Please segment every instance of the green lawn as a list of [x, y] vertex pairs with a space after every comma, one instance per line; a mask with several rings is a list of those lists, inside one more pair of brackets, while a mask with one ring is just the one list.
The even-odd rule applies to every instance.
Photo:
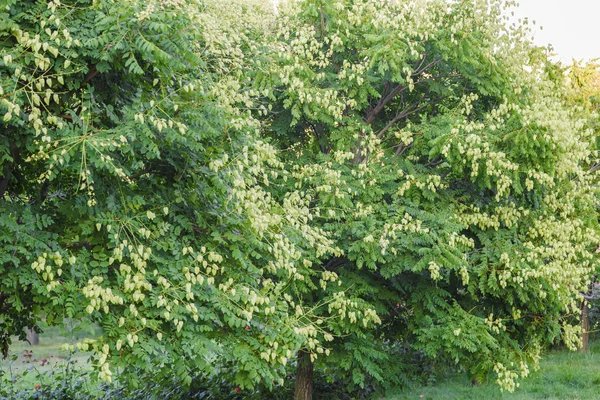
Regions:
[[[441, 380], [435, 386], [412, 387], [387, 397], [386, 400], [422, 399], [439, 400], [485, 400], [508, 399], [523, 400], [527, 399], [586, 400], [600, 399], [600, 340], [592, 343], [590, 353], [586, 354], [563, 351], [557, 351], [546, 354], [542, 361], [540, 370], [531, 374], [514, 393], [501, 393], [498, 386], [491, 382], [481, 386], [472, 386], [465, 376], [455, 376]], [[80, 371], [89, 369], [89, 353], [81, 352], [69, 353], [58, 348], [65, 343], [73, 343], [84, 338], [100, 336], [101, 332], [99, 328], [85, 330], [77, 329], [46, 328], [40, 336], [40, 345], [33, 346], [15, 339], [11, 347], [8, 360], [0, 360], [0, 369], [5, 373], [0, 379], [0, 385], [14, 385], [14, 389], [33, 388], [38, 384], [43, 385], [49, 383], [53, 378], [53, 372], [63, 371], [67, 368]]]
[[89, 360], [90, 353], [77, 351], [71, 352], [59, 349], [65, 344], [73, 344], [82, 339], [97, 336], [101, 334], [100, 328], [93, 328], [83, 329], [79, 327], [62, 328], [56, 327], [43, 327], [44, 332], [40, 334], [40, 345], [33, 346], [13, 336], [13, 342], [10, 347], [8, 359], [4, 360], [0, 357], [0, 370], [3, 374], [0, 378], [0, 385], [14, 385], [15, 389], [31, 388], [38, 384], [43, 385], [50, 382], [55, 374], [60, 371], [90, 369]]
[[511, 399], [520, 400], [530, 399], [581, 400], [587, 400], [600, 399], [600, 342], [595, 342], [591, 347], [590, 354], [585, 354], [566, 351], [557, 351], [546, 354], [540, 364], [540, 371], [532, 372], [529, 377], [521, 382], [521, 386], [512, 393], [501, 393], [498, 386], [491, 382], [481, 386], [472, 386], [467, 378], [462, 375], [444, 380], [433, 386], [417, 387], [410, 388], [385, 399], [388, 400], [421, 399], [440, 400], [481, 400]]

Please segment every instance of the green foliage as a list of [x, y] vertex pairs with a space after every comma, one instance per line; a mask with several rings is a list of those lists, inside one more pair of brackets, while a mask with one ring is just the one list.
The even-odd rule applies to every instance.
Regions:
[[576, 348], [578, 328], [568, 314], [577, 313], [581, 288], [587, 287], [597, 262], [598, 235], [594, 168], [588, 169], [596, 154], [594, 131], [565, 106], [562, 76], [529, 41], [526, 26], [507, 27], [503, 1], [393, 2], [308, 0], [281, 4], [277, 14], [261, 3], [187, 0], [114, 2], [109, 0], [21, 2], [0, 1], [0, 112], [4, 116], [0, 128], [0, 242], [4, 251], [0, 256], [0, 342], [4, 348], [42, 313], [51, 324], [66, 318], [87, 318], [103, 327], [104, 336], [78, 345], [94, 351], [93, 363], [103, 381], [110, 381], [115, 367], [127, 366], [119, 382], [139, 387], [141, 371], [152, 371], [154, 378], [191, 384], [194, 376], [224, 379], [247, 391], [284, 385], [298, 350], [307, 351], [327, 383], [352, 382], [348, 390], [368, 390], [405, 383], [435, 363], [456, 365], [481, 382], [492, 372], [503, 389], [509, 390], [537, 364], [542, 348], [559, 340]]
[[570, 89], [570, 96], [573, 103], [580, 105], [589, 110], [594, 111], [598, 111], [600, 104], [600, 66], [597, 59], [584, 64], [574, 60], [572, 65], [568, 69], [568, 86]]
[[[284, 51], [274, 52], [271, 74], [257, 77], [257, 90], [275, 86], [278, 94], [266, 100], [271, 106], [271, 135], [282, 147], [296, 186], [315, 197], [313, 223], [329, 233], [343, 253], [320, 266], [339, 275], [343, 283], [351, 283], [349, 292], [375, 309], [383, 323], [368, 335], [354, 330], [352, 339], [342, 335], [331, 358], [319, 361], [326, 369], [330, 361], [347, 370], [355, 384], [362, 386], [366, 376], [385, 385], [397, 371], [378, 366], [412, 363], [411, 352], [419, 352], [429, 360], [463, 367], [479, 382], [493, 372], [502, 388], [513, 391], [517, 378], [528, 376], [530, 365], [536, 366], [542, 348], [559, 340], [575, 349], [578, 329], [568, 315], [578, 312], [579, 291], [586, 286], [596, 266], [597, 220], [593, 170], [586, 169], [595, 152], [593, 132], [563, 103], [563, 82], [528, 39], [526, 26], [508, 28], [503, 2], [464, 2], [382, 3], [362, 1], [305, 1], [292, 6], [277, 29]], [[400, 343], [409, 349], [402, 358], [371, 351], [377, 344]]]
[[597, 387], [600, 382], [598, 378], [598, 346], [595, 342], [591, 347], [591, 354], [575, 353], [566, 350], [554, 351], [546, 355], [540, 363], [540, 370], [532, 373], [531, 377], [521, 383], [514, 393], [500, 393], [495, 385], [490, 382], [483, 382], [475, 386], [470, 378], [464, 374], [457, 374], [453, 371], [449, 371], [437, 382], [432, 385], [422, 386], [416, 384], [400, 392], [390, 395], [385, 399], [394, 400], [422, 398], [432, 400], [445, 399], [492, 399], [496, 400], [505, 399], [518, 400], [541, 399], [569, 399], [574, 400], [592, 398], [596, 397]]
[[[260, 36], [261, 29], [238, 27], [240, 35], [214, 28], [222, 22], [219, 3], [176, 0], [147, 2], [75, 1], [3, 2], [1, 41], [2, 59], [0, 79], [2, 179], [0, 223], [1, 260], [0, 325], [4, 350], [9, 345], [11, 333], [23, 335], [24, 326], [34, 326], [41, 312], [49, 323], [60, 323], [63, 318], [87, 318], [103, 327], [104, 336], [77, 344], [83, 350], [94, 350], [93, 363], [102, 379], [110, 382], [114, 366], [129, 366], [120, 379], [134, 386], [141, 384], [137, 370], [156, 370], [158, 379], [174, 376], [187, 385], [195, 374], [221, 374], [245, 389], [261, 382], [271, 386], [286, 374], [285, 366], [296, 350], [308, 346], [323, 353], [322, 339], [325, 329], [316, 329], [316, 319], [302, 303], [282, 296], [288, 286], [310, 273], [310, 260], [339, 252], [321, 230], [308, 225], [304, 203], [311, 199], [293, 194], [281, 202], [266, 193], [269, 180], [286, 175], [274, 149], [255, 134], [260, 123], [246, 113], [254, 108], [253, 91], [241, 75], [244, 57], [257, 47], [252, 38]], [[257, 5], [230, 4], [231, 24], [257, 16], [272, 17]], [[343, 290], [331, 290], [335, 297], [326, 302], [333, 311], [346, 306]]]

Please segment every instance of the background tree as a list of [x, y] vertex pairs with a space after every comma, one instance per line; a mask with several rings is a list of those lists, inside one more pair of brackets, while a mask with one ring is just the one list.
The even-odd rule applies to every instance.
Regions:
[[561, 101], [562, 81], [553, 76], [542, 50], [531, 45], [527, 25], [509, 27], [502, 2], [402, 2], [382, 3], [362, 1], [305, 1], [293, 4], [280, 19], [278, 51], [271, 71], [255, 75], [256, 88], [264, 92], [272, 109], [270, 135], [282, 148], [296, 185], [315, 198], [313, 223], [327, 230], [343, 253], [319, 265], [341, 277], [352, 293], [368, 300], [383, 321], [380, 327], [365, 334], [341, 335], [334, 343], [332, 357], [320, 360], [315, 369], [350, 376], [358, 387], [374, 381], [395, 385], [398, 379], [413, 379], [419, 367], [414, 359], [424, 356], [424, 366], [436, 362], [466, 370], [479, 382], [492, 372], [503, 389], [514, 390], [517, 378], [528, 376], [530, 365], [536, 367], [542, 348], [561, 340], [573, 349], [578, 345], [578, 326], [569, 317], [578, 312], [579, 290], [587, 285], [590, 273], [596, 269], [597, 225], [593, 177], [585, 166], [594, 156], [593, 135]]
[[[594, 131], [595, 142], [596, 150], [598, 147], [598, 139], [600, 136], [600, 119], [598, 116], [598, 112], [600, 105], [600, 67], [597, 63], [597, 59], [584, 64], [573, 59], [572, 65], [564, 68], [564, 74], [568, 78], [565, 80], [566, 88], [565, 87], [567, 101], [571, 106], [576, 114], [585, 121], [585, 127]], [[581, 352], [589, 352], [589, 347], [590, 327], [596, 323], [597, 315], [597, 307], [594, 303], [598, 296], [597, 285], [597, 273], [593, 275], [589, 286], [581, 289], [584, 294], [584, 298], [581, 302], [581, 322], [582, 328], [581, 337], [582, 341]], [[591, 160], [588, 167], [592, 173], [596, 171], [600, 168], [597, 160]], [[590, 306], [592, 310], [590, 319]]]
[[600, 66], [597, 59], [588, 62], [584, 64], [581, 61], [573, 60], [573, 64], [568, 67], [568, 84], [571, 90], [571, 94], [574, 102], [591, 111], [598, 111], [600, 104]]

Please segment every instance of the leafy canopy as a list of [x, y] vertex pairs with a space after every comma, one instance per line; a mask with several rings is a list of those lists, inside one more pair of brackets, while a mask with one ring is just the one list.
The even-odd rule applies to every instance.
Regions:
[[[259, 137], [260, 121], [252, 116], [257, 96], [244, 78], [245, 56], [258, 49], [263, 26], [238, 27], [230, 33], [220, 16], [222, 3], [182, 1], [76, 1], [2, 2], [0, 34], [0, 83], [2, 178], [0, 225], [1, 258], [0, 323], [4, 353], [13, 334], [20, 334], [41, 315], [51, 323], [67, 318], [86, 318], [103, 326], [103, 337], [78, 344], [81, 349], [93, 349], [100, 378], [110, 382], [115, 366], [135, 367], [167, 376], [173, 373], [188, 384], [192, 374], [232, 374], [232, 379], [243, 387], [262, 382], [271, 385], [286, 373], [284, 366], [297, 350], [306, 346], [324, 353], [323, 335], [330, 336], [304, 304], [282, 294], [291, 283], [302, 280], [313, 259], [341, 252], [323, 230], [308, 224], [310, 198], [290, 190], [282, 200], [266, 191], [271, 181], [288, 175], [274, 148]], [[273, 16], [256, 5], [229, 4], [230, 25]], [[358, 309], [340, 287], [322, 304], [339, 320], [337, 309]], [[135, 373], [123, 377], [137, 384]], [[327, 281], [336, 282], [336, 277], [328, 274]]]
[[[0, 256], [0, 341], [5, 353], [11, 337], [43, 315], [51, 323], [67, 318], [86, 318], [103, 326], [104, 336], [78, 346], [93, 349], [100, 378], [110, 381], [115, 366], [132, 366], [191, 383], [192, 374], [225, 376], [245, 388], [284, 382], [293, 356], [305, 353], [330, 380], [350, 381], [357, 387], [393, 385], [416, 378], [419, 369], [437, 362], [460, 366], [482, 381], [491, 371], [501, 387], [511, 391], [538, 361], [542, 348], [559, 340], [574, 348], [578, 344], [576, 314], [581, 291], [595, 269], [598, 244], [594, 163], [595, 135], [565, 104], [563, 80], [529, 40], [527, 25], [508, 27], [502, 1], [420, 2], [329, 1], [309, 0], [281, 4], [277, 13], [259, 2], [65, 0], [26, 2], [2, 0], [0, 6], [0, 242], [4, 251]], [[138, 385], [135, 373], [122, 376]]]

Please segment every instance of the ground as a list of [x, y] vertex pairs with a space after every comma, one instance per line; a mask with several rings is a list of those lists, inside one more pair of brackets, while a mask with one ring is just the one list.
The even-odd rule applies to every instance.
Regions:
[[[591, 344], [589, 354], [584, 354], [562, 350], [558, 350], [547, 353], [542, 361], [540, 370], [532, 373], [514, 393], [500, 392], [499, 387], [492, 382], [488, 382], [480, 386], [473, 386], [468, 378], [463, 376], [449, 375], [440, 379], [432, 386], [414, 386], [387, 397], [383, 400], [425, 399], [436, 400], [499, 400], [503, 399], [520, 400], [530, 399], [583, 400], [600, 399], [600, 339]], [[55, 374], [87, 370], [91, 367], [88, 360], [90, 353], [78, 352], [71, 353], [59, 348], [65, 343], [73, 343], [86, 337], [93, 337], [101, 334], [98, 326], [85, 329], [77, 327], [68, 329], [48, 328], [40, 335], [40, 345], [33, 346], [15, 339], [7, 360], [0, 360], [0, 371], [4, 372], [2, 384], [13, 384], [18, 389], [31, 388], [49, 383]]]
[[18, 389], [30, 388], [48, 383], [56, 373], [78, 370], [86, 370], [90, 368], [89, 359], [90, 353], [86, 352], [62, 350], [61, 347], [65, 344], [73, 344], [86, 337], [94, 337], [100, 333], [100, 327], [91, 327], [72, 326], [65, 328], [54, 327], [50, 328], [43, 327], [44, 332], [40, 336], [40, 345], [32, 346], [13, 337], [13, 343], [10, 348], [8, 357], [5, 361], [0, 358], [0, 372], [4, 373], [0, 378], [1, 385], [13, 385]]
[[438, 382], [434, 386], [414, 387], [385, 399], [390, 400], [419, 399], [451, 400], [498, 400], [502, 399], [521, 400], [529, 399], [582, 400], [600, 399], [600, 341], [595, 341], [590, 347], [590, 353], [586, 354], [571, 352], [566, 350], [549, 352], [540, 363], [540, 371], [532, 372], [529, 377], [521, 382], [521, 386], [513, 393], [501, 393], [497, 385], [492, 382], [479, 386], [474, 387], [466, 377], [458, 376], [450, 376]]

